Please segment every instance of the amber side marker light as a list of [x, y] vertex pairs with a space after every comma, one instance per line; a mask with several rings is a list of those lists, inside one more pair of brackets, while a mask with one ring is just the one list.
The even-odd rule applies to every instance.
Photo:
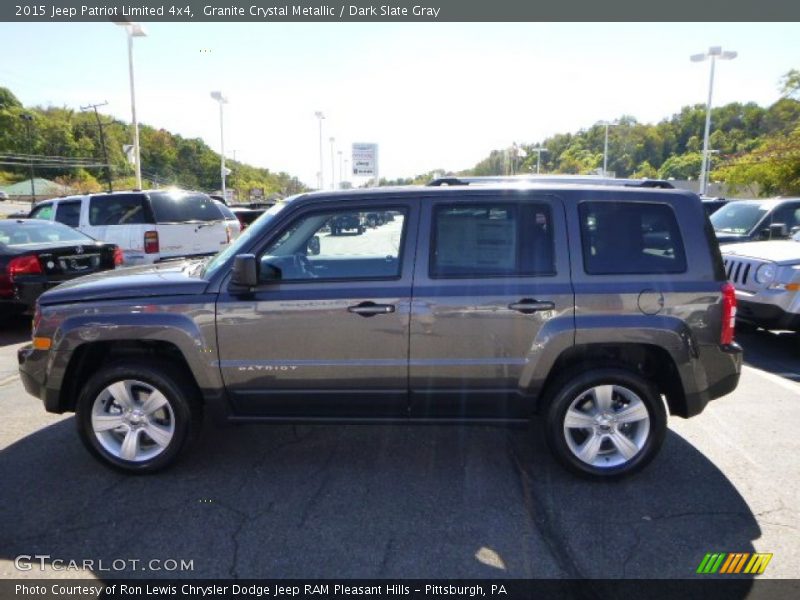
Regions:
[[48, 350], [51, 348], [52, 342], [51, 338], [41, 337], [33, 337], [33, 348], [37, 350]]

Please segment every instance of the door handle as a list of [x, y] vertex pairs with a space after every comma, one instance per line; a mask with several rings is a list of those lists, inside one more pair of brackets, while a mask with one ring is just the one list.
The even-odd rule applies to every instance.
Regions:
[[346, 311], [366, 317], [370, 317], [381, 314], [387, 314], [395, 312], [395, 306], [388, 304], [377, 304], [371, 301], [367, 301], [356, 305], [348, 307]]
[[525, 314], [532, 314], [539, 311], [543, 311], [554, 310], [555, 306], [554, 302], [550, 301], [538, 301], [534, 299], [526, 299], [528, 298], [520, 300], [519, 302], [509, 304], [508, 308], [515, 311]]

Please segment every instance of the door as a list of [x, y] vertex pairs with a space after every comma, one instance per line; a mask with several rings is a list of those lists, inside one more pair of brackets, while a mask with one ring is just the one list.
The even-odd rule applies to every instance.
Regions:
[[217, 306], [217, 330], [221, 372], [235, 410], [239, 415], [269, 417], [394, 417], [407, 415], [409, 317], [414, 241], [418, 209], [414, 204], [402, 202], [378, 205], [394, 217], [378, 227], [334, 233], [331, 223], [364, 219], [365, 207], [302, 209], [256, 251], [260, 283], [251, 293], [238, 293], [224, 282]]
[[559, 345], [566, 347], [573, 341], [573, 295], [570, 279], [563, 206], [553, 196], [516, 194], [500, 196], [469, 196], [432, 202], [422, 218], [411, 315], [410, 364], [411, 415], [421, 417], [486, 418], [527, 416], [533, 409], [542, 357], [545, 348], [552, 353]]

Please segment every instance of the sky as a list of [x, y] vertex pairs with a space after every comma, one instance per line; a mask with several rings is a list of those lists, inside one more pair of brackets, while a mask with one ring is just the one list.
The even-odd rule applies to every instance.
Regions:
[[[458, 170], [471, 167], [494, 149], [509, 147], [513, 142], [534, 143], [556, 133], [574, 132], [625, 114], [645, 123], [656, 123], [690, 104], [705, 103], [708, 91], [708, 63], [690, 63], [689, 56], [717, 45], [739, 52], [736, 60], [717, 63], [713, 105], [751, 101], [766, 106], [779, 99], [778, 79], [791, 68], [800, 68], [800, 23], [626, 23], [622, 24], [538, 23], [289, 23], [145, 23], [147, 37], [134, 39], [136, 101], [138, 121], [191, 138], [200, 137], [218, 152], [220, 145], [218, 106], [209, 93], [220, 89], [229, 99], [224, 114], [226, 155], [253, 165], [290, 173], [315, 188], [319, 162], [319, 131], [315, 111], [324, 111], [323, 146], [325, 185], [331, 184], [331, 136], [346, 160], [353, 142], [379, 143], [381, 177], [409, 177], [435, 169]], [[125, 32], [109, 23], [1, 23], [0, 86], [9, 87], [25, 105], [78, 106], [107, 101], [102, 110], [127, 122], [131, 119]], [[338, 153], [332, 160], [339, 180]]]

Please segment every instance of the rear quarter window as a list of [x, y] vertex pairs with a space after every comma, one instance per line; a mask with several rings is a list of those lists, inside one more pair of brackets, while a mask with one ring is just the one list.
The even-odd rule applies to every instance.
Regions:
[[681, 273], [686, 271], [685, 250], [675, 215], [671, 207], [665, 204], [637, 202], [583, 202], [579, 206], [584, 267], [586, 273], [595, 275], [654, 274]]
[[210, 222], [223, 220], [223, 216], [219, 208], [211, 197], [202, 194], [154, 193], [149, 194], [156, 223]]
[[104, 195], [92, 196], [89, 201], [89, 224], [95, 226], [124, 225], [143, 224], [152, 222], [148, 215], [144, 194], [116, 194], [114, 195]]

